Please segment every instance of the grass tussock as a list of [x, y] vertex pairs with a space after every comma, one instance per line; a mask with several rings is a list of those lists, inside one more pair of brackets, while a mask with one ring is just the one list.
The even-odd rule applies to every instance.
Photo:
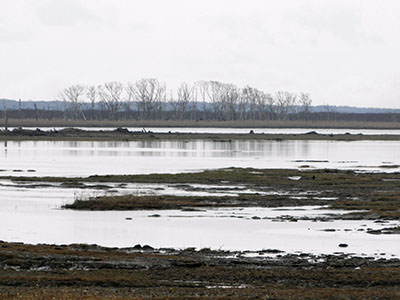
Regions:
[[[283, 169], [224, 168], [226, 169], [208, 170], [199, 172], [172, 174], [124, 175], [95, 175], [84, 178], [42, 177], [22, 177], [4, 176], [0, 179], [7, 179], [22, 184], [39, 185], [45, 183], [58, 183], [64, 187], [79, 188], [83, 189], [95, 185], [101, 187], [103, 191], [107, 191], [106, 183], [148, 183], [188, 185], [197, 184], [231, 186], [230, 192], [236, 194], [235, 190], [238, 185], [261, 192], [257, 194], [239, 194], [238, 196], [220, 197], [209, 196], [205, 197], [193, 196], [184, 197], [170, 196], [140, 196], [134, 195], [124, 196], [108, 195], [77, 200], [73, 205], [67, 205], [66, 208], [103, 210], [110, 209], [179, 209], [187, 206], [191, 207], [260, 206], [268, 207], [314, 205], [330, 205], [333, 209], [360, 210], [365, 210], [352, 216], [360, 218], [375, 216], [379, 218], [394, 219], [400, 219], [400, 173], [359, 173], [350, 171], [331, 169], [307, 169], [303, 170]], [[336, 200], [325, 201], [317, 198], [330, 197]], [[290, 196], [304, 195], [302, 200]], [[266, 196], [263, 192], [271, 193]]]
[[73, 203], [64, 205], [63, 208], [81, 210], [152, 210], [175, 209], [209, 208], [234, 207], [271, 207], [309, 205], [326, 205], [328, 201], [317, 199], [299, 199], [273, 195], [240, 194], [236, 196], [190, 196], [156, 195], [148, 196], [128, 195], [98, 196], [85, 199], [76, 199]]
[[[175, 184], [188, 184], [192, 183], [229, 185], [233, 186], [231, 192], [235, 193], [234, 188], [238, 185], [243, 185], [254, 190], [259, 190], [261, 194], [239, 194], [235, 196], [206, 196], [202, 197], [194, 196], [140, 196], [134, 195], [93, 197], [88, 199], [79, 199], [65, 208], [102, 210], [113, 209], [122, 210], [133, 209], [180, 209], [186, 207], [200, 207], [255, 206], [268, 207], [314, 205], [328, 205], [334, 209], [356, 210], [361, 211], [352, 215], [357, 218], [370, 217], [374, 215], [378, 218], [395, 219], [400, 219], [400, 187], [398, 183], [400, 179], [400, 173], [358, 173], [350, 171], [334, 170], [285, 170], [228, 168], [230, 169], [210, 170], [196, 173], [164, 174], [109, 176], [92, 176], [86, 179], [98, 182], [116, 181], [121, 182], [164, 183]], [[275, 191], [278, 194], [262, 195], [263, 191], [271, 192]], [[303, 193], [303, 199], [289, 196]], [[324, 197], [329, 197], [334, 200], [323, 200]], [[298, 180], [290, 180], [294, 177], [301, 178]]]

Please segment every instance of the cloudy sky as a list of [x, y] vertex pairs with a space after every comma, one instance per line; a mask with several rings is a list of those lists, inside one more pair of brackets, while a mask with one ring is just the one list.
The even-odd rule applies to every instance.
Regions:
[[12, 0], [0, 0], [0, 98], [47, 100], [55, 99], [61, 89], [76, 83], [96, 85], [108, 81], [120, 81], [124, 83], [142, 78], [157, 78], [173, 88], [181, 81], [217, 80], [242, 86], [250, 85], [271, 93], [281, 90], [310, 92], [315, 104], [346, 105], [400, 108], [400, 1], [396, 0], [245, 0]]

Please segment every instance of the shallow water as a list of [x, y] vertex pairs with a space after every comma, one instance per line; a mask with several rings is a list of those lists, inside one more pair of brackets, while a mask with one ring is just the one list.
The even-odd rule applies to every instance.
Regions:
[[[400, 258], [400, 251], [398, 247], [399, 239], [397, 235], [373, 235], [358, 231], [364, 224], [371, 228], [381, 228], [371, 221], [344, 221], [318, 222], [307, 221], [289, 222], [274, 222], [270, 220], [254, 220], [246, 218], [235, 218], [211, 216], [198, 217], [177, 211], [98, 212], [55, 211], [33, 213], [23, 212], [0, 212], [1, 235], [3, 240], [33, 243], [53, 243], [58, 244], [81, 243], [92, 243], [115, 247], [130, 247], [136, 244], [148, 244], [154, 247], [164, 247], [183, 248], [190, 247], [235, 250], [259, 250], [273, 248], [292, 253], [298, 251], [304, 252], [329, 254], [339, 251], [360, 255], [377, 256], [382, 252], [387, 256], [395, 255]], [[346, 243], [350, 246], [346, 249], [338, 248], [339, 243]], [[324, 232], [328, 228], [335, 228], [337, 232]], [[157, 219], [148, 216], [153, 214], [161, 214]], [[263, 212], [268, 214], [267, 208]], [[171, 216], [164, 216], [167, 212]]]
[[175, 173], [217, 168], [234, 167], [277, 168], [297, 168], [305, 165], [317, 168], [330, 168], [389, 171], [399, 171], [399, 168], [378, 168], [382, 165], [400, 165], [400, 141], [392, 141], [268, 141], [240, 140], [229, 142], [202, 140], [160, 140], [156, 141], [133, 141], [129, 142], [115, 141], [104, 142], [66, 141], [11, 141], [1, 144], [0, 157], [0, 175], [29, 176], [87, 176], [97, 174], [124, 174]]
[[[0, 239], [14, 242], [63, 244], [76, 243], [95, 243], [100, 245], [116, 247], [129, 247], [138, 244], [148, 244], [154, 247], [164, 247], [183, 248], [190, 247], [235, 250], [246, 250], [279, 249], [289, 253], [301, 252], [330, 254], [337, 251], [377, 257], [400, 257], [399, 235], [372, 235], [360, 230], [398, 225], [398, 221], [381, 224], [370, 221], [343, 221], [315, 222], [309, 221], [287, 222], [276, 222], [279, 216], [301, 216], [316, 217], [333, 213], [340, 214], [345, 212], [330, 210], [324, 207], [307, 206], [301, 207], [265, 208], [235, 208], [213, 209], [192, 212], [175, 210], [151, 211], [77, 211], [60, 209], [61, 205], [72, 202], [74, 198], [82, 190], [52, 187], [40, 189], [14, 186], [1, 186], [0, 191]], [[349, 248], [339, 248], [338, 243], [347, 243]], [[326, 232], [325, 229], [335, 229], [335, 232]], [[86, 189], [83, 193], [94, 192]], [[150, 217], [157, 214], [160, 217]], [[252, 219], [256, 216], [261, 219]]]
[[[333, 212], [315, 207], [300, 207], [281, 209], [262, 208], [228, 209], [217, 209], [193, 212], [171, 211], [119, 211], [100, 212], [61, 210], [62, 205], [73, 201], [75, 197], [103, 194], [103, 190], [93, 188], [83, 189], [64, 188], [56, 185], [37, 188], [19, 186], [9, 181], [2, 181], [0, 187], [0, 240], [32, 243], [95, 243], [107, 246], [127, 247], [137, 244], [149, 244], [155, 247], [168, 247], [181, 248], [190, 247], [237, 250], [259, 250], [273, 248], [292, 253], [297, 251], [328, 254], [338, 252], [379, 257], [400, 257], [399, 235], [372, 235], [359, 230], [370, 228], [380, 228], [400, 223], [379, 224], [369, 221], [341, 221], [319, 222], [306, 221], [290, 222], [276, 222], [276, 216], [317, 216]], [[3, 144], [0, 153], [0, 175], [29, 176], [87, 176], [95, 174], [123, 174], [183, 172], [227, 167], [282, 168], [298, 168], [304, 165], [317, 168], [337, 168], [362, 170], [399, 171], [399, 168], [381, 169], [379, 165], [400, 165], [400, 142], [396, 141], [253, 141], [214, 142], [207, 140], [185, 141], [162, 141], [116, 142], [16, 141]], [[149, 184], [141, 185], [129, 184], [123, 188], [106, 183], [119, 193], [192, 195], [193, 191], [183, 189], [178, 186]], [[232, 194], [229, 189], [216, 191], [208, 186], [212, 195]], [[339, 248], [338, 243], [347, 243], [349, 248]], [[333, 228], [337, 230], [331, 233], [322, 230]], [[194, 188], [208, 188], [203, 185], [193, 185]], [[208, 195], [207, 190], [195, 194]], [[156, 213], [161, 217], [148, 217]]]

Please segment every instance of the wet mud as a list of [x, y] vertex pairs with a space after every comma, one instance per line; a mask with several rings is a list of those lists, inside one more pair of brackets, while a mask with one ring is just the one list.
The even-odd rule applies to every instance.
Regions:
[[170, 249], [154, 249], [150, 246], [135, 245], [129, 248], [107, 248], [94, 245], [75, 244], [71, 245], [34, 245], [0, 242], [0, 299], [397, 299], [400, 295], [400, 259], [379, 259], [355, 257], [342, 254], [317, 256], [305, 253], [293, 254], [286, 254], [274, 249], [268, 249], [261, 251], [268, 256], [251, 257], [253, 253], [187, 249], [182, 250]]

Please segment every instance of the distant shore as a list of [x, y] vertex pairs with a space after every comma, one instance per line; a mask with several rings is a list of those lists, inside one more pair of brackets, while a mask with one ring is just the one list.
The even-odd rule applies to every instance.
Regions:
[[381, 140], [396, 141], [400, 141], [400, 135], [387, 134], [368, 135], [344, 133], [346, 134], [319, 134], [312, 130], [302, 134], [273, 134], [255, 133], [251, 130], [247, 133], [243, 134], [239, 133], [181, 133], [177, 132], [159, 133], [148, 131], [131, 131], [125, 128], [121, 128], [105, 130], [85, 130], [73, 128], [68, 128], [57, 130], [50, 130], [30, 129], [16, 128], [12, 130], [4, 130], [0, 131], [0, 140], [4, 141], [21, 140], [29, 140], [74, 141], [125, 141], [158, 140], [209, 140], [221, 142], [231, 142], [235, 140], [271, 140], [275, 141], [294, 140], [318, 140], [341, 141]]
[[[259, 120], [237, 121], [222, 121], [202, 120], [198, 121], [180, 120], [131, 120], [123, 121], [101, 120], [86, 120], [88, 121], [57, 119], [52, 120], [42, 119], [9, 119], [7, 123], [8, 127], [87, 127], [108, 127], [112, 128], [123, 127], [184, 127], [205, 128], [209, 127], [226, 128], [286, 128], [333, 129], [400, 129], [400, 122], [380, 122], [358, 121], [303, 121], [287, 120], [283, 121], [275, 120], [263, 121]], [[0, 121], [0, 128], [5, 126], [4, 119]]]

